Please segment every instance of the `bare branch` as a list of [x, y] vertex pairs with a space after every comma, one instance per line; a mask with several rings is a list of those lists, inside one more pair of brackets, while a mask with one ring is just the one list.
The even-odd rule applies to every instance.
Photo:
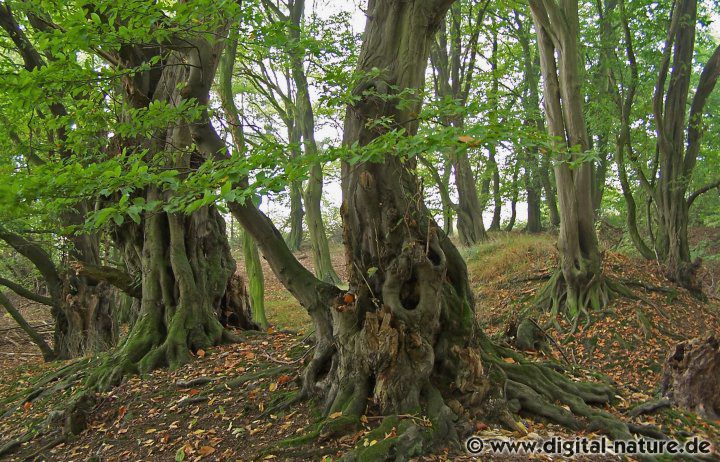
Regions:
[[0, 277], [0, 285], [4, 286], [10, 289], [18, 295], [25, 298], [36, 302], [44, 305], [53, 306], [53, 301], [51, 298], [42, 296], [31, 291], [27, 289], [21, 285], [10, 280]]

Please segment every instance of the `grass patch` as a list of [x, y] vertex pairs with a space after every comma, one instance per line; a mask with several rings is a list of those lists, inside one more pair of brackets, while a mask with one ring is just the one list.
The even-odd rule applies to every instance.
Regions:
[[266, 315], [270, 324], [274, 326], [278, 330], [292, 330], [305, 333], [312, 329], [312, 322], [310, 317], [306, 310], [294, 299], [290, 293], [284, 291], [276, 293], [266, 293]]
[[555, 237], [548, 234], [528, 234], [513, 232], [492, 234], [491, 240], [463, 250], [463, 255], [466, 260], [473, 283], [483, 283], [497, 280], [537, 271], [539, 267], [553, 266], [556, 258]]

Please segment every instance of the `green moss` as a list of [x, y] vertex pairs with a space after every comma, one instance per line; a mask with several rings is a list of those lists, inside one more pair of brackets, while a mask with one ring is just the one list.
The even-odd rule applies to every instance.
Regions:
[[321, 434], [322, 423], [316, 423], [310, 427], [309, 431], [303, 434], [298, 436], [285, 439], [277, 443], [277, 447], [285, 448], [290, 447], [294, 447], [301, 446], [316, 440]]

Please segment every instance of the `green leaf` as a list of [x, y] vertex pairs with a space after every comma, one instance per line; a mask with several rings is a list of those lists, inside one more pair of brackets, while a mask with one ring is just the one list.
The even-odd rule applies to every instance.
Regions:
[[175, 461], [177, 462], [181, 462], [185, 460], [185, 456], [186, 456], [184, 449], [184, 445], [183, 447], [180, 447], [176, 452], [175, 457]]

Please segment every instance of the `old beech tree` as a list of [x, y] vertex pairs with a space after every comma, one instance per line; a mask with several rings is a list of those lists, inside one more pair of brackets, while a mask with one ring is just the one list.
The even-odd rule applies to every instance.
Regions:
[[[609, 402], [613, 391], [605, 385], [573, 383], [550, 369], [525, 362], [522, 358], [489, 342], [477, 325], [465, 263], [455, 247], [431, 218], [422, 200], [415, 172], [415, 160], [397, 152], [387, 152], [381, 161], [344, 164], [342, 175], [344, 237], [349, 276], [348, 293], [316, 278], [296, 261], [270, 220], [249, 203], [231, 203], [232, 213], [255, 239], [276, 275], [310, 313], [316, 326], [316, 350], [303, 376], [302, 396], [322, 398], [326, 415], [341, 413], [341, 417], [326, 421], [318, 432], [344, 431], [356, 424], [371, 402], [385, 416], [387, 425], [396, 426], [400, 414], [425, 414], [433, 424], [427, 428], [410, 419], [400, 422], [397, 437], [371, 448], [357, 448], [381, 460], [387, 457], [401, 459], [424, 450], [433, 441], [458, 437], [457, 426], [476, 414], [515, 426], [511, 413], [523, 410], [575, 428], [594, 426], [620, 438], [631, 434], [627, 426], [588, 406]], [[410, 135], [415, 134], [420, 98], [408, 105], [407, 94], [417, 94], [422, 86], [432, 40], [452, 2], [447, 0], [371, 0], [368, 4], [366, 30], [356, 70], [367, 76], [354, 90], [357, 100], [347, 108], [343, 144], [366, 146], [392, 128], [378, 129], [371, 121], [384, 117]], [[207, 120], [194, 139], [207, 156], [225, 152], [223, 142]], [[508, 356], [516, 358], [515, 364], [500, 360]], [[569, 411], [555, 403], [567, 404]]]

